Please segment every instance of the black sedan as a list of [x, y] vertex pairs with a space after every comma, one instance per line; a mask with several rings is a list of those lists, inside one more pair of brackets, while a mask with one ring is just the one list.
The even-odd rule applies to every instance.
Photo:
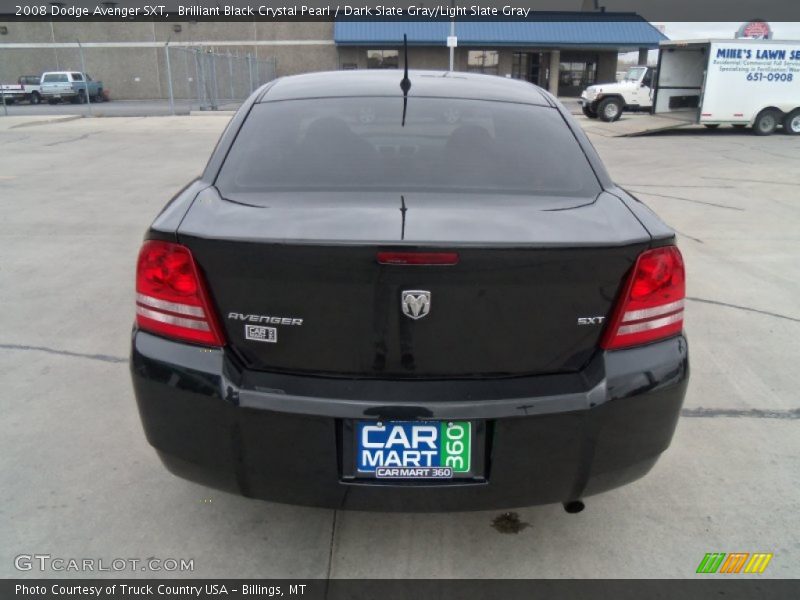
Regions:
[[554, 97], [532, 84], [490, 76], [443, 72], [349, 71], [291, 76], [266, 84], [246, 101], [225, 130], [202, 176], [174, 197], [149, 228], [138, 259], [131, 369], [134, 389], [146, 435], [169, 470], [188, 479], [255, 498], [345, 509], [400, 511], [469, 510], [561, 502], [576, 511], [582, 498], [626, 484], [646, 474], [672, 439], [688, 381], [688, 350], [683, 332], [684, 266], [672, 231], [645, 206], [614, 184], [579, 126]]

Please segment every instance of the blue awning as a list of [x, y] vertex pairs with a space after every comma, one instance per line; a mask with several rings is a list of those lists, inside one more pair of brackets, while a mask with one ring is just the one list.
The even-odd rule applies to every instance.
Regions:
[[[562, 14], [538, 15], [534, 20], [494, 21], [456, 20], [456, 34], [459, 46], [513, 46], [554, 47], [657, 48], [660, 41], [669, 39], [647, 21], [635, 14], [611, 14], [595, 13], [584, 15], [572, 13], [567, 15]], [[337, 45], [354, 45], [393, 46], [402, 45], [403, 34], [407, 34], [409, 45], [444, 46], [450, 31], [450, 21], [400, 21], [336, 20], [334, 28], [334, 40]]]

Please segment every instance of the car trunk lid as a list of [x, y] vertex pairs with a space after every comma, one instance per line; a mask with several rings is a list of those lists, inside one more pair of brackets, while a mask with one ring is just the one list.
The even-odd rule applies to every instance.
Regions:
[[[650, 241], [648, 233], [618, 198], [602, 192], [596, 199], [509, 195], [360, 193], [274, 193], [255, 198], [222, 199], [212, 186], [199, 194], [178, 230], [179, 240], [190, 247], [209, 284], [231, 350], [251, 369], [350, 377], [401, 378], [465, 378], [573, 372], [583, 367], [597, 348], [604, 316], [608, 315], [626, 272]], [[457, 252], [458, 264], [446, 266], [378, 264], [377, 253], [382, 251]], [[429, 308], [420, 319], [404, 313], [403, 292], [429, 292]]]

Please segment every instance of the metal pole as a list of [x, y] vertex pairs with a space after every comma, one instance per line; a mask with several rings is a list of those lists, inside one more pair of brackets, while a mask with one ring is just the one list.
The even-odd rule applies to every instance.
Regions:
[[233, 55], [228, 51], [229, 82], [230, 92], [230, 97], [232, 101], [235, 96], [234, 89], [233, 66]]
[[195, 49], [196, 82], [197, 98], [200, 110], [205, 110], [204, 74], [200, 48]]
[[79, 47], [82, 73], [84, 80], [84, 90], [87, 103], [88, 112], [91, 117], [92, 114], [91, 101], [89, 91], [88, 78], [85, 65], [84, 54], [80, 41], [76, 40]]
[[253, 70], [252, 69], [252, 57], [248, 52], [247, 59], [249, 79], [250, 93], [252, 94], [254, 91]]
[[189, 50], [185, 48], [181, 48], [181, 53], [184, 58], [184, 80], [186, 91], [185, 97], [191, 101], [191, 91], [189, 71], [189, 60], [188, 58]]
[[169, 105], [171, 115], [175, 115], [174, 93], [173, 88], [171, 66], [169, 48], [169, 44], [170, 40], [168, 39], [165, 44], [165, 54], [166, 64], [168, 83]]
[[[450, 45], [449, 52], [449, 70], [450, 72], [454, 71], [454, 47]], [[450, 28], [450, 36], [453, 37], [455, 36], [455, 21], [454, 17], [451, 17]], [[451, 7], [455, 6], [454, 5], [454, 0], [451, 0]]]
[[212, 110], [218, 110], [218, 99], [219, 95], [217, 74], [216, 67], [216, 62], [217, 55], [213, 53], [209, 54], [211, 69], [212, 85], [210, 89], [212, 91], [211, 106]]
[[3, 110], [5, 116], [8, 116], [8, 111], [6, 103], [5, 95], [5, 91], [2, 87], [2, 85], [0, 85], [0, 97], [2, 101]]

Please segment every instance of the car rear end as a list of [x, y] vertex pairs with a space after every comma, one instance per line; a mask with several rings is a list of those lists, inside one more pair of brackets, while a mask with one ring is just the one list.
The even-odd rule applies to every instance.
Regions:
[[12, 104], [25, 98], [25, 90], [23, 86], [18, 84], [0, 84], [0, 100], [8, 104]]
[[75, 89], [68, 73], [64, 72], [52, 72], [50, 73], [44, 73], [41, 80], [40, 89], [40, 93], [43, 99], [48, 101], [55, 102], [65, 99], [70, 99], [77, 95], [77, 90]]
[[593, 151], [564, 110], [531, 86], [529, 104], [463, 98], [417, 76], [418, 97], [408, 97], [406, 122], [401, 124], [402, 100], [380, 96], [284, 98], [279, 89], [257, 95], [234, 118], [202, 177], [175, 198], [151, 227], [139, 258], [131, 367], [135, 392], [147, 436], [169, 470], [190, 479], [249, 496], [299, 504], [369, 510], [462, 510], [566, 502], [622, 485], [647, 473], [672, 437], [688, 379], [687, 345], [682, 333], [685, 271], [671, 231], [609, 181]]

